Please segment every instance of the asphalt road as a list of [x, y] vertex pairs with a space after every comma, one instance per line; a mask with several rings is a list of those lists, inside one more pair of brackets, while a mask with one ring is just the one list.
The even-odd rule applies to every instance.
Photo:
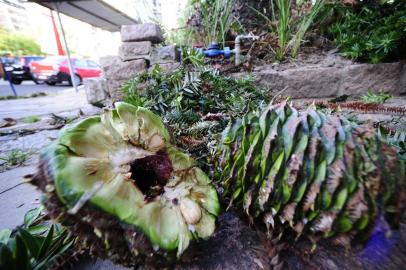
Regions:
[[[49, 95], [56, 94], [58, 94], [72, 87], [65, 84], [61, 84], [53, 86], [51, 86], [44, 84], [36, 85], [34, 82], [30, 81], [23, 81], [21, 85], [14, 85], [16, 91], [18, 96], [30, 96], [35, 93], [39, 93], [41, 92], [45, 93]], [[0, 80], [0, 96], [12, 96], [13, 94], [12, 90], [8, 82], [6, 81]]]

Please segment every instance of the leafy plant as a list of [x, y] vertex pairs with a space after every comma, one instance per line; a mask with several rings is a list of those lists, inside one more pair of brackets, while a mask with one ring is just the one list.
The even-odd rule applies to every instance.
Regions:
[[191, 61], [169, 74], [165, 73], [158, 67], [149, 72], [137, 76], [125, 84], [122, 89], [125, 101], [137, 106], [141, 105], [150, 109], [160, 116], [168, 126], [178, 146], [188, 151], [192, 156], [196, 158], [200, 166], [205, 169], [209, 166], [206, 159], [208, 152], [207, 143], [226, 126], [228, 118], [240, 116], [248, 112], [259, 108], [269, 100], [265, 90], [256, 86], [254, 77], [248, 76], [237, 79], [223, 76], [214, 68], [191, 64], [196, 62]]
[[341, 20], [333, 25], [329, 29], [335, 44], [338, 46], [343, 56], [353, 59], [362, 60], [367, 60], [376, 63], [384, 61], [401, 54], [405, 47], [406, 37], [406, 15], [405, 17], [406, 3], [403, 1], [394, 1], [392, 4], [388, 3], [381, 5], [377, 4], [373, 5], [366, 5], [362, 7], [360, 11], [347, 8]]
[[291, 53], [292, 57], [296, 57], [299, 51], [301, 45], [304, 39], [305, 35], [315, 20], [316, 18], [320, 13], [324, 5], [324, 0], [316, 0], [313, 5], [309, 13], [304, 16], [301, 20], [297, 28], [296, 32], [293, 36], [290, 41]]
[[231, 15], [235, 0], [210, 0], [202, 1], [199, 0], [189, 3], [195, 5], [194, 12], [198, 13], [201, 17], [201, 21], [204, 33], [199, 33], [203, 38], [204, 42], [206, 46], [213, 42], [219, 42], [224, 46], [226, 41], [225, 36], [233, 22], [233, 19]]
[[23, 119], [22, 121], [26, 123], [34, 123], [39, 121], [42, 119], [39, 117], [34, 115], [32, 116], [28, 116], [24, 118]]
[[379, 125], [378, 129], [378, 133], [381, 138], [386, 142], [397, 150], [399, 158], [406, 162], [406, 133], [405, 131], [401, 131], [391, 132], [383, 126]]
[[289, 39], [290, 30], [289, 28], [291, 8], [291, 0], [277, 0], [276, 3], [278, 10], [278, 23], [277, 27], [278, 39], [278, 47], [276, 50], [276, 57], [278, 60], [282, 60], [285, 55], [287, 48], [286, 49]]
[[189, 47], [184, 46], [183, 48], [182, 46], [182, 63], [185, 65], [189, 65], [189, 64], [193, 66], [200, 67], [204, 65], [204, 59], [205, 59], [204, 55], [196, 50], [188, 48]]
[[385, 91], [381, 90], [377, 93], [374, 93], [370, 88], [367, 93], [362, 96], [361, 98], [363, 102], [368, 103], [382, 104], [386, 102], [388, 100], [392, 98], [392, 95], [389, 94], [384, 92]]
[[[303, 11], [299, 8], [294, 12], [300, 15], [293, 16], [292, 4], [291, 0], [276, 0], [277, 14], [273, 11], [271, 17], [266, 16], [260, 11], [254, 9], [259, 16], [267, 20], [270, 32], [276, 30], [278, 45], [275, 51], [275, 56], [277, 60], [283, 60], [289, 53], [292, 57], [296, 57], [303, 42], [305, 36], [324, 6], [325, 0], [316, 0], [309, 11]], [[272, 1], [270, 10], [274, 10]], [[276, 23], [276, 28], [273, 27]]]
[[0, 269], [15, 270], [44, 270], [49, 268], [53, 263], [73, 246], [75, 239], [69, 236], [66, 230], [55, 224], [49, 226], [44, 223], [42, 219], [42, 207], [29, 210], [24, 217], [24, 224], [13, 232], [8, 229], [0, 230]]
[[0, 157], [0, 160], [2, 160], [6, 161], [7, 164], [12, 166], [19, 165], [23, 164], [28, 158], [28, 153], [25, 152], [19, 149], [15, 149], [11, 151], [10, 151], [6, 157]]

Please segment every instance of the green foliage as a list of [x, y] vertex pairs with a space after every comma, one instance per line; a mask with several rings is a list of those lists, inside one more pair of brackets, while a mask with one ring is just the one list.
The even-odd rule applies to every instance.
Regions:
[[28, 158], [28, 153], [23, 151], [19, 149], [15, 149], [11, 151], [10, 152], [6, 157], [0, 157], [0, 160], [2, 160], [6, 161], [7, 165], [14, 166], [23, 164]]
[[[316, 0], [309, 12], [299, 12], [301, 13], [293, 17], [292, 5], [291, 0], [276, 0], [277, 14], [273, 13], [269, 18], [261, 12], [252, 8], [259, 16], [266, 19], [270, 31], [276, 31], [278, 38], [278, 46], [275, 51], [275, 56], [277, 60], [283, 60], [289, 53], [292, 57], [296, 57], [304, 40], [306, 34], [322, 10], [325, 4], [325, 0]], [[272, 6], [270, 10], [274, 10]], [[276, 28], [273, 27], [276, 23]]]
[[175, 137], [177, 145], [188, 151], [195, 156], [201, 166], [206, 166], [205, 157], [207, 153], [207, 143], [226, 126], [228, 118], [240, 116], [250, 111], [255, 111], [268, 101], [265, 89], [261, 89], [256, 86], [253, 77], [249, 76], [238, 79], [223, 76], [215, 69], [205, 66], [193, 66], [191, 60], [188, 65], [183, 66], [169, 74], [163, 72], [158, 66], [149, 72], [139, 75], [126, 83], [123, 87], [124, 101], [139, 106], [143, 106], [150, 109], [162, 117]]
[[399, 158], [404, 161], [406, 162], [406, 132], [404, 131], [397, 131], [393, 134], [383, 127], [384, 126], [379, 126], [378, 130], [378, 134], [380, 135], [382, 139], [397, 150]]
[[276, 50], [276, 57], [278, 60], [282, 60], [285, 55], [287, 47], [289, 36], [290, 29], [289, 28], [290, 19], [291, 13], [290, 8], [291, 10], [291, 0], [277, 0], [276, 3], [279, 12], [278, 17], [277, 31], [278, 35], [278, 47]]
[[16, 55], [38, 55], [42, 54], [40, 46], [30, 37], [25, 36], [21, 34], [11, 33], [5, 30], [0, 29], [0, 54], [9, 53]]
[[188, 3], [194, 7], [191, 13], [198, 16], [201, 20], [202, 33], [196, 33], [202, 38], [204, 43], [206, 46], [213, 42], [219, 42], [224, 46], [226, 39], [226, 34], [234, 24], [235, 20], [232, 16], [232, 10], [236, 0], [193, 0]]
[[249, 76], [240, 79], [236, 79], [220, 75], [218, 71], [210, 67], [204, 66], [189, 70], [183, 66], [170, 74], [164, 73], [157, 65], [152, 71], [139, 75], [125, 84], [122, 89], [125, 97], [124, 100], [129, 103], [135, 105], [141, 105], [151, 109], [158, 114], [162, 116], [169, 112], [176, 110], [183, 112], [188, 112], [192, 111], [199, 114], [216, 113], [222, 112], [235, 116], [243, 114], [251, 110], [256, 110], [267, 98], [264, 90], [258, 89], [255, 85], [253, 77]]
[[406, 3], [401, 1], [396, 1], [392, 4], [363, 6], [360, 11], [354, 10], [350, 8], [346, 9], [344, 15], [340, 21], [332, 25], [329, 29], [335, 44], [338, 46], [343, 56], [353, 59], [369, 61], [373, 63], [378, 63], [389, 59], [399, 54], [405, 49], [406, 35]]
[[22, 119], [24, 120], [21, 120], [25, 123], [34, 123], [40, 121], [41, 119], [40, 117], [33, 115], [32, 116], [28, 116]]
[[189, 47], [183, 47], [182, 50], [182, 60], [184, 65], [189, 65], [196, 66], [200, 67], [204, 65], [205, 56], [201, 53], [196, 50], [188, 48]]
[[386, 102], [388, 100], [392, 98], [392, 95], [386, 93], [382, 90], [381, 89], [378, 93], [374, 93], [370, 88], [367, 93], [362, 96], [361, 98], [363, 102], [368, 103], [382, 104]]
[[0, 269], [17, 270], [22, 270], [26, 269], [39, 270], [47, 269], [61, 256], [73, 246], [75, 239], [69, 236], [67, 231], [56, 224], [50, 225], [43, 221], [42, 208], [36, 208], [26, 212], [24, 219], [24, 224], [13, 232], [8, 229], [0, 230]]

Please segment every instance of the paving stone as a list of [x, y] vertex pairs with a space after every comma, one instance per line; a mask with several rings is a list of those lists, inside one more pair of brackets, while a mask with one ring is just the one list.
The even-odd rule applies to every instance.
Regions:
[[29, 184], [21, 182], [23, 176], [25, 175], [34, 173], [36, 169], [35, 165], [27, 167], [22, 167], [0, 173], [0, 208], [2, 209], [0, 212], [0, 229], [5, 228], [12, 229], [22, 224], [24, 215], [29, 210], [39, 206], [40, 192], [33, 186]]
[[150, 41], [154, 43], [159, 43], [164, 41], [164, 40], [160, 26], [156, 24], [150, 23], [144, 23], [146, 24], [124, 25], [121, 28], [121, 39], [123, 42], [138, 41]]
[[0, 118], [4, 118], [9, 117], [17, 119], [23, 118], [29, 116], [39, 116], [53, 113], [57, 113], [79, 109], [83, 109], [87, 107], [93, 107], [87, 103], [85, 91], [84, 92], [83, 87], [79, 87], [79, 91], [76, 93], [74, 89], [66, 90], [56, 95], [52, 96], [12, 100], [0, 100]]

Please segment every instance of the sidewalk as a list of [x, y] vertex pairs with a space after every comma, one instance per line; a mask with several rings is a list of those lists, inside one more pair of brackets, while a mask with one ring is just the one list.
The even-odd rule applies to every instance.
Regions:
[[70, 88], [59, 93], [59, 94], [42, 97], [11, 100], [0, 100], [0, 118], [10, 117], [16, 119], [23, 118], [29, 116], [37, 116], [73, 110], [92, 106], [87, 103], [85, 92], [82, 86], [77, 94], [73, 88]]

